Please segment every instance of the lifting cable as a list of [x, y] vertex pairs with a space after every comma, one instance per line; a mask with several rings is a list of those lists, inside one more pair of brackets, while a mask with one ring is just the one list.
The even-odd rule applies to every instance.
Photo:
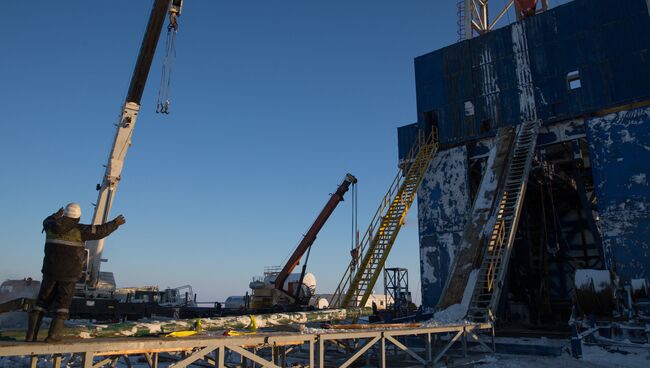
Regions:
[[295, 298], [297, 302], [300, 298], [300, 292], [302, 288], [303, 283], [306, 272], [306, 269], [310, 254], [310, 252], [312, 247], [311, 244], [308, 248], [301, 272], [298, 284], [296, 288]]
[[165, 52], [163, 61], [161, 78], [156, 109], [156, 113], [169, 114], [171, 87], [171, 82], [176, 56], [176, 47], [175, 42], [178, 29], [178, 25], [176, 13], [170, 12], [170, 21], [167, 30], [165, 45]]

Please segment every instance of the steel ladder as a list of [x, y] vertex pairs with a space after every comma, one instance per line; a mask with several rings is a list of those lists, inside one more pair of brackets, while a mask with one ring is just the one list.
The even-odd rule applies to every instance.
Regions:
[[505, 179], [500, 200], [496, 202], [492, 214], [494, 224], [482, 260], [467, 313], [467, 319], [477, 322], [485, 322], [492, 318], [491, 314], [495, 312], [506, 276], [510, 256], [515, 237], [523, 203], [530, 171], [535, 151], [540, 121], [529, 121], [519, 125], [507, 168]]
[[416, 194], [418, 188], [438, 148], [437, 132], [433, 129], [431, 133], [425, 136], [422, 132], [418, 137], [405, 161], [407, 166], [406, 175], [400, 170], [397, 174], [387, 193], [384, 197], [357, 249], [358, 256], [352, 259], [337, 288], [330, 301], [330, 307], [345, 307], [364, 306], [372, 293], [373, 288], [378, 278]]

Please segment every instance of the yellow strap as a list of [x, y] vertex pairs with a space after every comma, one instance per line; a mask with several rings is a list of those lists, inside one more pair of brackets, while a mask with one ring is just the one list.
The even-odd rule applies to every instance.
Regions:
[[194, 330], [175, 331], [165, 335], [165, 337], [186, 337], [195, 335], [202, 331], [202, 326], [201, 319], [197, 319], [194, 324]]
[[178, 331], [172, 332], [164, 336], [167, 337], [185, 337], [192, 336], [197, 334], [197, 331], [193, 331], [188, 330], [184, 331]]
[[252, 331], [256, 331], [257, 330], [257, 326], [255, 317], [253, 315], [249, 315], [249, 316], [251, 320], [251, 324], [250, 328]]
[[258, 332], [245, 332], [233, 330], [228, 330], [230, 331], [226, 331], [225, 334], [227, 336], [243, 336], [250, 335], [254, 335]]

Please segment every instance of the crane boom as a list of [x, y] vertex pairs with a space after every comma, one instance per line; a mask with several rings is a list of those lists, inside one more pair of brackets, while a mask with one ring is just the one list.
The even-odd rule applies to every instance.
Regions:
[[[140, 109], [140, 102], [146, 83], [166, 15], [169, 12], [172, 19], [180, 15], [182, 0], [154, 0], [147, 27], [140, 49], [126, 98], [117, 127], [113, 143], [101, 184], [97, 184], [98, 198], [93, 217], [92, 224], [103, 224], [107, 221], [117, 187], [119, 183], [126, 154], [131, 144], [131, 139], [136, 120]], [[103, 248], [103, 240], [87, 241], [86, 246], [89, 253], [88, 266], [86, 277], [86, 284], [92, 287], [96, 285], [99, 278], [99, 273]]]
[[290, 257], [279, 274], [277, 276], [275, 282], [276, 289], [282, 290], [286, 280], [291, 273], [297, 266], [302, 257], [315, 241], [318, 234], [326, 222], [337, 206], [339, 202], [343, 201], [343, 196], [349, 189], [350, 185], [356, 184], [357, 180], [354, 176], [348, 173], [336, 191], [332, 195], [316, 219]]

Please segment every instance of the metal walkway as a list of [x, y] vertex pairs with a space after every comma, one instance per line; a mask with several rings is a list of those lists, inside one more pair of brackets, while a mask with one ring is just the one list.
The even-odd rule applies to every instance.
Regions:
[[511, 152], [500, 200], [495, 203], [495, 208], [492, 214], [494, 223], [489, 241], [483, 255], [482, 262], [472, 296], [467, 316], [469, 320], [480, 322], [488, 321], [491, 313], [495, 311], [497, 306], [507, 271], [510, 255], [514, 241], [536, 145], [539, 128], [539, 121], [530, 121], [518, 126], [514, 145]]
[[[296, 365], [312, 367], [348, 367], [361, 358], [377, 361], [380, 367], [392, 366], [387, 360], [409, 362], [416, 365], [429, 366], [449, 354], [449, 349], [459, 341], [461, 346], [460, 355], [467, 356], [467, 340], [477, 343], [487, 351], [494, 351], [494, 332], [492, 324], [465, 324], [444, 326], [395, 329], [368, 329], [353, 331], [306, 333], [263, 333], [241, 336], [195, 336], [181, 339], [175, 338], [124, 338], [75, 340], [53, 344], [0, 341], [0, 366], [19, 364], [32, 367], [48, 365], [57, 368], [70, 364], [86, 368], [122, 365], [130, 367], [139, 361], [149, 367], [173, 367], [177, 368], [190, 366], [213, 367], [286, 367]], [[414, 350], [403, 343], [405, 337], [424, 339], [423, 349]], [[492, 342], [479, 338], [479, 333], [491, 334]], [[436, 338], [443, 334], [452, 336], [450, 340]], [[16, 360], [6, 360], [16, 356]], [[394, 352], [392, 358], [388, 351]], [[398, 352], [403, 354], [396, 358]]]
[[349, 307], [364, 306], [372, 293], [373, 288], [379, 276], [415, 196], [418, 188], [438, 148], [437, 133], [435, 129], [426, 137], [422, 132], [418, 137], [405, 161], [409, 166], [405, 176], [400, 169], [382, 201], [360, 243], [356, 252], [330, 301], [330, 307]]

